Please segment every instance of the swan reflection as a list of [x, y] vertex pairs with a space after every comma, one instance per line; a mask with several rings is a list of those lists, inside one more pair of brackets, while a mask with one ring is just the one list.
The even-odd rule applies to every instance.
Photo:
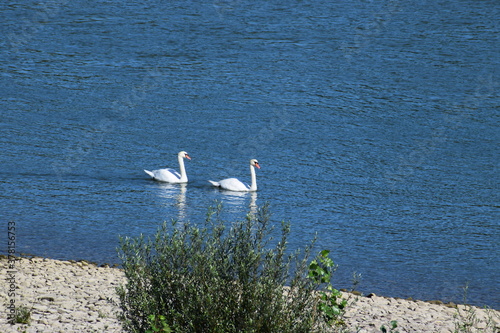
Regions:
[[[165, 212], [167, 215], [167, 220], [174, 219], [180, 222], [187, 222], [188, 218], [188, 208], [186, 198], [188, 184], [184, 183], [180, 184], [156, 183], [154, 186], [157, 198], [161, 206], [165, 208]], [[258, 211], [257, 198], [257, 192], [240, 192], [220, 190], [220, 199], [224, 204], [225, 208], [236, 213], [246, 212], [256, 217]]]
[[169, 199], [164, 201], [164, 204], [167, 206], [174, 204], [178, 211], [177, 214], [177, 220], [180, 221], [184, 220], [186, 217], [186, 198], [187, 184], [183, 183], [174, 185], [164, 183], [166, 184], [158, 184], [159, 192], [159, 197], [165, 199]]
[[255, 216], [257, 213], [258, 207], [256, 203], [257, 199], [257, 192], [243, 192], [227, 191], [223, 190], [219, 192], [221, 192], [223, 201], [230, 206], [238, 210], [240, 210], [246, 206], [246, 202], [248, 201], [248, 210], [251, 215]]

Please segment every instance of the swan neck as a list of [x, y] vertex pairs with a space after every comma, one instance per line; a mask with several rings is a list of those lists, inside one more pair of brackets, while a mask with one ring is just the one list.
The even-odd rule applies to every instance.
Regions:
[[250, 191], [256, 191], [257, 189], [256, 174], [254, 166], [250, 165], [251, 178], [251, 182]]
[[183, 180], [187, 181], [187, 177], [184, 162], [184, 160], [182, 156], [178, 156], [179, 168], [180, 168], [181, 180]]

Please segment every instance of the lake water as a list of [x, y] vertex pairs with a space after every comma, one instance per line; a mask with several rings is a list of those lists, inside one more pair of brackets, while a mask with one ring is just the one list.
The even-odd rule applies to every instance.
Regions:
[[[176, 219], [196, 223], [204, 219], [209, 206], [216, 200], [223, 201], [227, 221], [243, 218], [250, 208], [269, 202], [276, 226], [282, 220], [291, 221], [290, 249], [304, 247], [318, 233], [317, 249], [329, 249], [339, 267], [333, 281], [336, 286], [350, 288], [353, 271], [362, 275], [359, 290], [389, 296], [461, 302], [465, 284], [469, 285], [467, 301], [500, 309], [499, 139], [499, 5], [497, 1], [236, 1], [86, 1], [57, 0], [44, 2], [26, 1], [0, 5], [0, 104], [1, 108], [0, 207], [3, 223], [16, 222], [16, 252], [62, 259], [83, 259], [99, 262], [117, 262], [118, 236], [152, 235], [163, 220]], [[207, 181], [235, 177], [249, 182], [248, 159], [257, 157], [263, 169], [257, 171], [258, 193], [237, 195], [213, 189]], [[189, 152], [193, 160], [185, 162], [190, 182], [186, 186], [161, 184], [150, 180], [142, 170], [178, 166], [176, 156], [181, 149]], [[0, 249], [6, 253], [7, 231]]]

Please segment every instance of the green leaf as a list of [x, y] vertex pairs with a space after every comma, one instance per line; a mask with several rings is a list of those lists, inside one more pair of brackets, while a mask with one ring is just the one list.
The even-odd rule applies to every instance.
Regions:
[[330, 251], [331, 250], [323, 250], [320, 252], [320, 256], [325, 257], [327, 257], [329, 255]]

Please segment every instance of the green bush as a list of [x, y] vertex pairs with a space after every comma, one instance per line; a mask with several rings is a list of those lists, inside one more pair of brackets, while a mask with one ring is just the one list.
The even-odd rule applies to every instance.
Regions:
[[120, 256], [128, 282], [117, 289], [123, 313], [121, 319], [125, 330], [129, 332], [277, 332], [313, 332], [319, 328], [324, 317], [317, 291], [325, 281], [308, 277], [310, 251], [314, 241], [304, 249], [290, 254], [286, 249], [290, 227], [289, 223], [282, 223], [280, 238], [275, 241], [272, 236], [274, 231], [270, 224], [268, 205], [263, 206], [256, 215], [249, 215], [245, 220], [236, 222], [229, 226], [221, 218], [221, 204], [210, 208], [205, 222], [200, 226], [189, 224], [163, 223], [153, 239], [140, 238], [120, 238]]
[[319, 253], [316, 259], [309, 264], [309, 270], [308, 277], [318, 284], [326, 284], [325, 291], [318, 292], [319, 300], [317, 306], [320, 312], [323, 316], [324, 321], [331, 326], [344, 326], [343, 317], [347, 304], [347, 300], [342, 298], [341, 292], [333, 287], [330, 282], [334, 271], [337, 268], [332, 259], [328, 257], [330, 251], [324, 250]]

